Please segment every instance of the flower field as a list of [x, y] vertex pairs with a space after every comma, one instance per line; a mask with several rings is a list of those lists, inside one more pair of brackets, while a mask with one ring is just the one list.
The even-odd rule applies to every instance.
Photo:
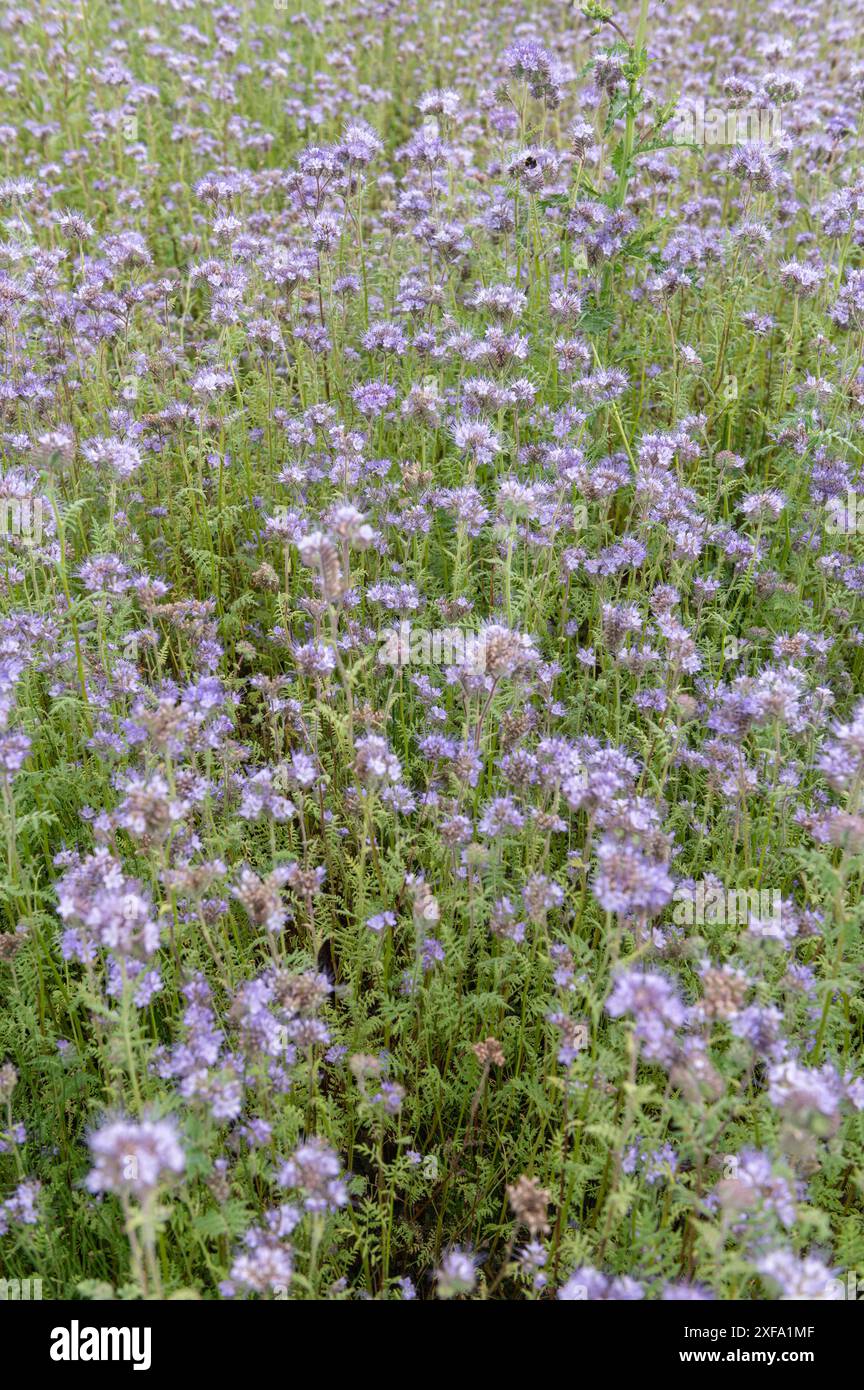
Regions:
[[864, 3], [768, 5], [548, 0], [247, 0], [27, 0], [0, 13], [0, 751], [0, 1280], [39, 1280], [46, 1300], [757, 1300], [854, 1298], [864, 1274], [864, 606]]

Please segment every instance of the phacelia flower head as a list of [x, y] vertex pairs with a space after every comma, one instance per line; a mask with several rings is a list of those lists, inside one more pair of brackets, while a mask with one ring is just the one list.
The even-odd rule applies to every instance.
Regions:
[[297, 1191], [303, 1207], [307, 1212], [319, 1214], [334, 1212], [347, 1204], [348, 1195], [339, 1157], [324, 1141], [313, 1137], [300, 1146], [288, 1160], [281, 1165], [278, 1176], [279, 1186]]
[[95, 1163], [86, 1180], [87, 1189], [93, 1193], [112, 1193], [122, 1196], [132, 1196], [141, 1201], [146, 1200], [162, 1185], [180, 1176], [185, 1168], [185, 1157], [175, 1122], [171, 1118], [134, 1120], [121, 1117], [108, 1121], [90, 1136], [89, 1145]]

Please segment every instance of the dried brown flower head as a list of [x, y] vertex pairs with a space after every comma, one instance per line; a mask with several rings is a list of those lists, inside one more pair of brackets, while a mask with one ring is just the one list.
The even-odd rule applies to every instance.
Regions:
[[550, 1192], [540, 1187], [536, 1179], [523, 1175], [518, 1178], [516, 1183], [507, 1187], [509, 1201], [517, 1220], [526, 1227], [533, 1238], [548, 1233], [550, 1227], [547, 1218], [547, 1209], [550, 1199]]
[[498, 1040], [491, 1036], [472, 1045], [472, 1049], [480, 1063], [487, 1068], [493, 1065], [498, 1066], [503, 1066], [505, 1061], [504, 1052]]

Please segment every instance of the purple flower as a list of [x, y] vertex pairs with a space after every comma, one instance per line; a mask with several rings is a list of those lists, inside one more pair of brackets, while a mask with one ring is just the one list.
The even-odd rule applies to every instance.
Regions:
[[347, 1204], [348, 1195], [338, 1155], [320, 1139], [313, 1138], [301, 1145], [288, 1160], [281, 1165], [277, 1179], [280, 1186], [297, 1191], [305, 1211], [316, 1214], [334, 1212]]
[[476, 1283], [476, 1270], [474, 1258], [470, 1253], [457, 1246], [447, 1251], [436, 1274], [436, 1291], [439, 1298], [448, 1299], [472, 1293]]
[[661, 974], [639, 968], [622, 971], [616, 978], [613, 989], [606, 1002], [606, 1010], [614, 1019], [631, 1013], [635, 1020], [634, 1032], [642, 1047], [643, 1055], [650, 1060], [668, 1062], [675, 1051], [675, 1031], [683, 1026], [687, 1019], [687, 1011], [671, 981]]
[[768, 1253], [757, 1262], [756, 1267], [771, 1289], [776, 1291], [780, 1301], [834, 1301], [841, 1296], [842, 1286], [838, 1284], [837, 1271], [826, 1266], [823, 1261], [814, 1255], [799, 1257], [789, 1250], [777, 1249]]
[[0, 1204], [0, 1236], [5, 1235], [11, 1224], [28, 1225], [38, 1225], [39, 1217], [37, 1202], [42, 1184], [34, 1180], [20, 1183], [12, 1195]]
[[634, 1280], [626, 1276], [611, 1278], [591, 1266], [582, 1266], [574, 1271], [566, 1282], [557, 1292], [557, 1299], [564, 1301], [640, 1301], [644, 1296], [642, 1286]]
[[657, 915], [672, 899], [675, 884], [664, 863], [651, 859], [637, 846], [607, 835], [601, 840], [596, 849], [598, 868], [592, 881], [592, 889], [600, 905], [605, 911], [628, 916], [652, 917]]
[[250, 1228], [243, 1237], [243, 1248], [236, 1254], [231, 1268], [229, 1281], [223, 1291], [229, 1297], [234, 1296], [238, 1285], [241, 1290], [259, 1294], [268, 1293], [286, 1296], [293, 1274], [293, 1250], [287, 1240], [300, 1220], [300, 1212], [290, 1204], [286, 1204], [265, 1213], [265, 1225]]
[[19, 771], [29, 756], [32, 744], [30, 738], [22, 733], [9, 732], [0, 735], [0, 769], [7, 777]]
[[93, 1193], [107, 1192], [133, 1196], [140, 1201], [148, 1200], [160, 1186], [182, 1174], [185, 1168], [185, 1157], [175, 1123], [170, 1119], [145, 1119], [138, 1121], [121, 1117], [107, 1122], [90, 1136], [89, 1145], [95, 1163], [86, 1180], [87, 1189]]

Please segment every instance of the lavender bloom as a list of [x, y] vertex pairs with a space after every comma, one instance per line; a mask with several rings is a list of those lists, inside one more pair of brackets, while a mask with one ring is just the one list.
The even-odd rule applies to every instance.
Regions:
[[372, 787], [398, 783], [401, 777], [401, 765], [385, 740], [377, 735], [370, 735], [355, 742], [355, 766], [358, 777], [364, 785]]
[[30, 753], [32, 742], [26, 734], [11, 732], [0, 734], [0, 769], [6, 777], [12, 776], [22, 768]]
[[334, 1212], [347, 1204], [348, 1195], [338, 1155], [320, 1139], [310, 1139], [298, 1148], [291, 1157], [281, 1165], [278, 1174], [279, 1186], [298, 1191], [305, 1211], [315, 1214]]
[[346, 123], [338, 153], [353, 165], [363, 167], [369, 164], [383, 149], [382, 143], [374, 130], [367, 122], [357, 119], [352, 119]]
[[159, 946], [160, 932], [149, 895], [136, 880], [125, 877], [117, 861], [103, 848], [83, 860], [74, 855], [69, 857], [67, 871], [57, 883], [58, 912], [66, 928], [63, 940], [64, 958], [87, 960], [93, 947], [99, 945], [125, 958], [148, 959]]
[[851, 1082], [840, 1076], [829, 1063], [817, 1069], [804, 1067], [794, 1060], [788, 1060], [771, 1067], [768, 1072], [768, 1092], [770, 1101], [790, 1118], [805, 1125], [814, 1125], [820, 1130], [833, 1130], [839, 1122], [841, 1108], [845, 1102], [851, 1102], [855, 1109], [861, 1109], [863, 1098], [859, 1083]]
[[674, 883], [664, 864], [651, 860], [639, 847], [605, 836], [597, 846], [598, 869], [592, 881], [592, 890], [604, 911], [625, 915], [648, 917], [657, 915], [671, 900], [674, 889]]
[[551, 56], [537, 41], [530, 39], [519, 39], [504, 51], [503, 60], [510, 73], [515, 77], [525, 80], [533, 97], [544, 102], [552, 109], [560, 105], [562, 96], [560, 75]]
[[37, 1203], [42, 1184], [36, 1180], [21, 1182], [12, 1195], [0, 1204], [0, 1236], [5, 1235], [13, 1224], [36, 1226], [39, 1221]]
[[566, 1283], [557, 1290], [557, 1299], [564, 1301], [638, 1301], [644, 1298], [643, 1288], [638, 1282], [625, 1276], [612, 1278], [590, 1266], [582, 1266], [574, 1271]]
[[257, 821], [263, 816], [268, 816], [278, 823], [283, 823], [292, 818], [296, 809], [289, 799], [280, 793], [274, 785], [274, 773], [268, 768], [263, 768], [247, 779], [243, 786], [241, 794], [241, 803], [238, 813], [244, 820]]
[[777, 1249], [767, 1254], [757, 1262], [756, 1268], [772, 1289], [777, 1290], [780, 1301], [834, 1301], [837, 1297], [837, 1271], [829, 1268], [816, 1256], [799, 1257], [789, 1250]]
[[91, 1135], [89, 1143], [95, 1164], [85, 1180], [88, 1190], [93, 1193], [110, 1192], [122, 1196], [133, 1196], [140, 1201], [147, 1201], [159, 1187], [182, 1174], [185, 1168], [185, 1157], [174, 1122], [169, 1119], [144, 1119], [140, 1121], [121, 1118], [109, 1121]]
[[474, 1259], [470, 1253], [458, 1247], [454, 1247], [444, 1255], [441, 1266], [436, 1275], [436, 1291], [439, 1298], [448, 1299], [471, 1293], [476, 1285], [476, 1269]]
[[675, 1031], [683, 1026], [687, 1018], [687, 1011], [670, 980], [658, 973], [635, 968], [620, 973], [606, 1002], [606, 1010], [613, 1019], [631, 1013], [635, 1020], [634, 1032], [641, 1045], [643, 1055], [649, 1060], [669, 1063], [675, 1051]]
[[235, 1257], [231, 1268], [229, 1284], [225, 1292], [232, 1297], [238, 1286], [243, 1291], [286, 1295], [293, 1276], [293, 1251], [287, 1240], [300, 1221], [300, 1213], [295, 1207], [286, 1204], [265, 1213], [265, 1226], [250, 1228], [243, 1237], [243, 1248]]

